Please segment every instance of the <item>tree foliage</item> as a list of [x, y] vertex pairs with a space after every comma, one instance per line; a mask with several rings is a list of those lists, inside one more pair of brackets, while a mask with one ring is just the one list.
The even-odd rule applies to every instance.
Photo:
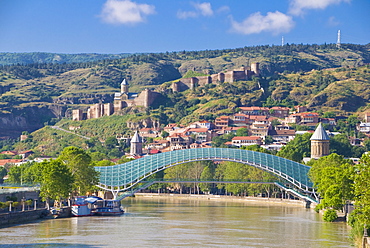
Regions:
[[334, 153], [327, 156], [321, 158], [310, 163], [311, 167], [309, 172], [309, 176], [314, 183], [315, 188], [322, 198], [320, 205], [321, 208], [330, 208], [338, 210], [342, 210], [347, 200], [353, 200], [353, 191], [354, 183], [352, 177], [354, 173], [354, 168], [351, 161], [343, 158], [345, 157]]
[[67, 198], [72, 190], [73, 181], [73, 177], [71, 172], [63, 161], [59, 159], [55, 160], [40, 163], [42, 168], [43, 166], [41, 183], [40, 196], [45, 200], [50, 199], [59, 200], [63, 198]]
[[360, 163], [354, 167], [356, 168], [353, 179], [355, 183], [354, 185], [355, 205], [354, 217], [363, 225], [366, 225], [367, 228], [370, 228], [370, 154], [364, 154], [361, 159]]
[[296, 135], [294, 139], [294, 140], [291, 141], [287, 143], [287, 145], [282, 148], [277, 154], [277, 156], [283, 157], [297, 162], [301, 162], [304, 156], [305, 157], [309, 157], [310, 155], [311, 144], [310, 139], [312, 135], [313, 134], [307, 133], [306, 133], [302, 135]]
[[70, 170], [74, 178], [74, 190], [82, 194], [87, 192], [92, 189], [92, 187], [98, 183], [98, 172], [94, 168], [91, 158], [83, 149], [75, 147], [66, 147], [62, 152], [59, 157], [67, 166]]

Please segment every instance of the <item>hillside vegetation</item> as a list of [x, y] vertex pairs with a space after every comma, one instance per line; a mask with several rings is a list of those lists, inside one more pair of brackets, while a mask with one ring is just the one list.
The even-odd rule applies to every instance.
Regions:
[[[340, 50], [333, 43], [324, 45], [299, 45], [247, 47], [234, 49], [148, 54], [136, 54], [119, 59], [72, 63], [68, 63], [75, 61], [66, 59], [67, 63], [40, 63], [27, 64], [26, 56], [20, 65], [8, 65], [0, 66], [0, 122], [7, 123], [8, 127], [0, 136], [15, 131], [10, 129], [14, 127], [18, 133], [26, 130], [32, 131], [46, 124], [55, 123], [52, 118], [70, 117], [71, 110], [78, 108], [87, 109], [91, 104], [113, 102], [113, 93], [118, 91], [122, 79], [126, 78], [130, 84], [130, 92], [139, 92], [145, 87], [161, 92], [163, 97], [148, 110], [131, 108], [123, 110], [121, 114], [127, 116], [127, 121], [136, 122], [148, 118], [159, 120], [163, 125], [172, 122], [188, 123], [200, 119], [212, 120], [219, 115], [227, 115], [237, 112], [239, 106], [282, 106], [307, 105], [312, 111], [333, 112], [340, 115], [360, 114], [369, 108], [369, 82], [370, 44], [364, 45], [343, 44]], [[230, 83], [211, 84], [182, 92], [174, 92], [170, 89], [171, 81], [186, 77], [213, 74], [239, 68], [260, 61], [261, 77], [255, 77], [248, 81], [241, 81]], [[32, 111], [33, 125], [27, 125], [29, 118]], [[98, 132], [90, 135], [102, 135]], [[20, 117], [22, 121], [15, 123]]]

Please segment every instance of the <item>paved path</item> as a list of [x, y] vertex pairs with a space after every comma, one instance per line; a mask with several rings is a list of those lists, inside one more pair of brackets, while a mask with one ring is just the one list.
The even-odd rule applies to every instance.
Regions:
[[82, 138], [89, 140], [92, 138], [89, 137], [85, 137], [87, 136], [80, 135], [68, 130], [63, 129], [58, 126], [50, 126], [51, 128], [62, 131], [72, 134], [76, 135]]

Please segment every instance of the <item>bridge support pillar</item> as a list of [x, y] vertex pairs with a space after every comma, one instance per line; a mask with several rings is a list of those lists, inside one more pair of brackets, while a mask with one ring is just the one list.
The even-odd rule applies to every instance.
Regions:
[[305, 208], [310, 208], [311, 202], [309, 201], [305, 201], [304, 204]]

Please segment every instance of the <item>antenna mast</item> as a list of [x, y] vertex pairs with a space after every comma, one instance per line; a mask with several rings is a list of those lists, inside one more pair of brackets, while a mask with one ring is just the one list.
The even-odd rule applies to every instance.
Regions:
[[282, 36], [282, 42], [281, 46], [284, 46], [284, 36]]
[[337, 39], [336, 47], [339, 48], [341, 48], [341, 39], [340, 30], [338, 30]]

